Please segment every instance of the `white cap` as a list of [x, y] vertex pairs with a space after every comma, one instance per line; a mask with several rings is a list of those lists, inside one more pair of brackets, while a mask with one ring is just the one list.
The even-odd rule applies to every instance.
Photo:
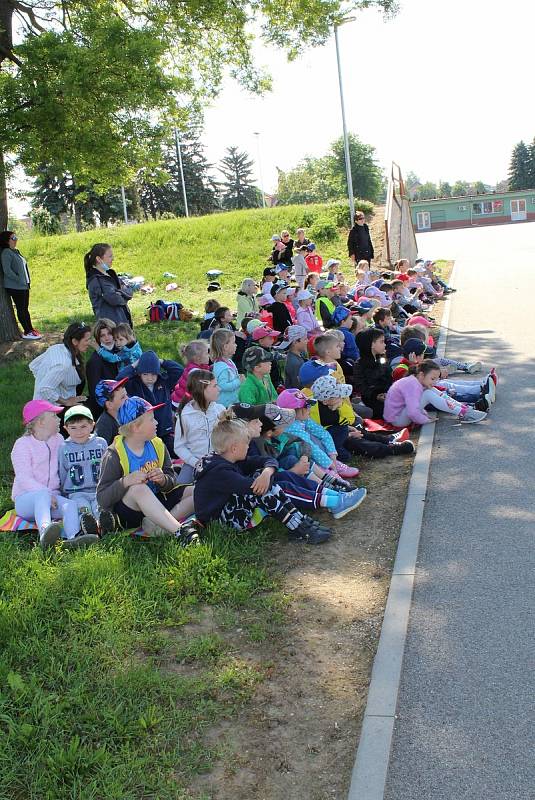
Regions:
[[306, 289], [302, 289], [297, 292], [296, 297], [296, 301], [299, 302], [304, 300], [311, 299], [315, 296]]

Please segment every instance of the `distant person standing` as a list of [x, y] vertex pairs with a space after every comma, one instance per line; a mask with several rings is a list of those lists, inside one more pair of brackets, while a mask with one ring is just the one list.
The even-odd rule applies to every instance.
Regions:
[[132, 327], [133, 325], [128, 303], [132, 296], [133, 292], [118, 276], [112, 268], [113, 258], [112, 248], [109, 244], [96, 243], [84, 257], [84, 266], [86, 274], [86, 285], [93, 310], [96, 319], [107, 319], [117, 323], [127, 323]]
[[281, 242], [284, 248], [280, 253], [277, 264], [284, 264], [291, 268], [292, 266], [292, 259], [293, 253], [294, 241], [287, 230], [283, 230], [281, 233]]
[[355, 223], [349, 232], [348, 241], [348, 251], [350, 259], [356, 264], [361, 260], [366, 260], [369, 265], [374, 256], [374, 250], [370, 235], [369, 228], [365, 221], [365, 216], [363, 212], [357, 211], [355, 215]]
[[23, 339], [32, 340], [38, 340], [42, 338], [42, 334], [33, 327], [29, 311], [30, 277], [27, 263], [25, 259], [17, 248], [18, 239], [14, 231], [1, 231], [0, 236], [0, 257], [5, 291], [11, 298], [15, 306], [18, 320], [23, 329]]

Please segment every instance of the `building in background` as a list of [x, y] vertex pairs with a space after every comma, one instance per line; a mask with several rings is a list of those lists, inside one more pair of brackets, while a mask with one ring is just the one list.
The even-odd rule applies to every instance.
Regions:
[[417, 232], [529, 221], [535, 221], [535, 189], [521, 191], [494, 193], [416, 201], [411, 201], [411, 214], [414, 227]]

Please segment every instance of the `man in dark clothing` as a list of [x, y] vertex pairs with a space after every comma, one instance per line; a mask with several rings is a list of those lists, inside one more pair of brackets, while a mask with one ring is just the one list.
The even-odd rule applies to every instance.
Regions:
[[361, 260], [366, 260], [369, 265], [374, 256], [374, 250], [369, 231], [369, 227], [365, 222], [364, 212], [358, 211], [355, 215], [355, 223], [349, 232], [348, 241], [348, 253], [351, 260], [356, 264]]
[[360, 354], [360, 360], [355, 364], [354, 383], [355, 389], [361, 393], [362, 400], [373, 412], [373, 418], [383, 418], [384, 404], [385, 395], [392, 383], [391, 371], [385, 356], [386, 345], [383, 331], [374, 328], [370, 328], [356, 335], [356, 341]]

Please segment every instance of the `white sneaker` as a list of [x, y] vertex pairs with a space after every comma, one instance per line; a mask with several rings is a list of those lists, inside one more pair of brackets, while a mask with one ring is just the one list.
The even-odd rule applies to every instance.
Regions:
[[473, 362], [468, 364], [467, 367], [467, 371], [469, 374], [473, 374], [481, 371], [483, 366], [482, 362], [478, 361], [477, 362]]
[[62, 542], [63, 546], [69, 549], [74, 549], [92, 544], [98, 543], [99, 539], [98, 535], [94, 534], [88, 534], [80, 533], [74, 537], [70, 539], [63, 539]]
[[487, 417], [487, 412], [479, 411], [471, 407], [469, 407], [465, 413], [465, 414], [460, 416], [459, 419], [461, 423], [478, 423], [482, 421]]
[[60, 522], [52, 522], [47, 525], [42, 527], [40, 531], [40, 544], [43, 549], [45, 549], [51, 546], [60, 539], [62, 526]]
[[34, 331], [22, 335], [22, 339], [29, 340], [40, 340], [42, 337], [42, 335]]

